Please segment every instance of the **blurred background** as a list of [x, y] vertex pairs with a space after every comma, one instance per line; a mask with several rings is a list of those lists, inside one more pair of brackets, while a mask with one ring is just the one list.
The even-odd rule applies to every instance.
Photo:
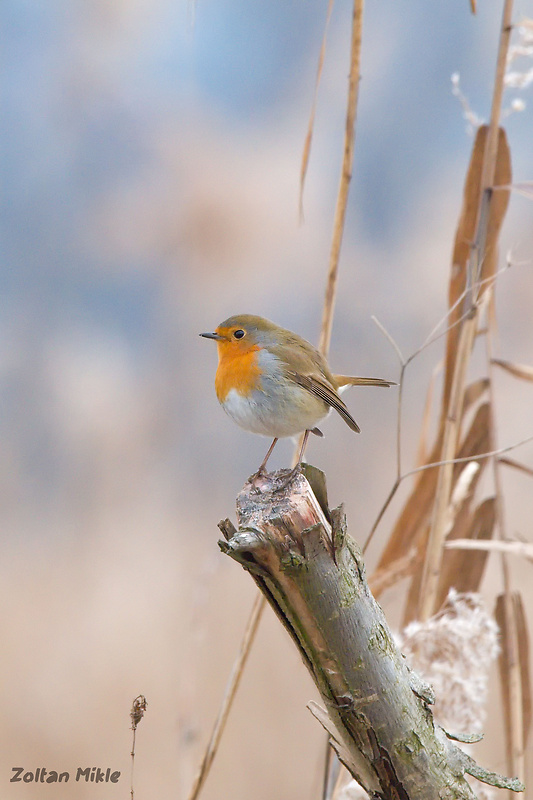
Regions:
[[[344, 133], [351, 13], [351, 3], [337, 0], [331, 21], [304, 201], [304, 221], [298, 218], [299, 171], [326, 14], [326, 0], [247, 2], [243, 0], [3, 0], [0, 11], [2, 35], [2, 173], [0, 364], [1, 375], [0, 470], [2, 509], [0, 556], [2, 723], [0, 727], [0, 795], [7, 798], [124, 798], [130, 792], [130, 703], [143, 692], [149, 707], [137, 733], [136, 797], [186, 797], [213, 722], [256, 591], [248, 576], [218, 551], [218, 519], [234, 515], [234, 497], [264, 456], [268, 442], [237, 429], [218, 406], [214, 392], [215, 346], [198, 336], [234, 312], [263, 315], [317, 342]], [[482, 2], [472, 17], [467, 0], [436, 3], [383, 0], [366, 8], [353, 185], [343, 247], [330, 361], [335, 371], [397, 379], [400, 369], [393, 349], [370, 318], [377, 315], [407, 356], [418, 347], [445, 313], [450, 256], [472, 139], [450, 79], [458, 71], [462, 89], [480, 118], [488, 119], [502, 4]], [[318, 797], [323, 756], [323, 733], [304, 706], [316, 692], [288, 637], [267, 609], [215, 766], [204, 792], [205, 800]], [[356, 438], [333, 416], [325, 424], [326, 439], [311, 442], [306, 457], [327, 473], [331, 505], [346, 502], [351, 535], [363, 542], [395, 478], [396, 390], [360, 389], [346, 399], [363, 432]], [[533, 364], [531, 309], [533, 305], [531, 202], [513, 193], [503, 234], [501, 264], [511, 250], [513, 266], [498, 282], [499, 358]], [[413, 467], [428, 379], [442, 355], [442, 340], [424, 352], [408, 370], [403, 418], [403, 469]], [[502, 374], [496, 385], [501, 445], [533, 434], [532, 391], [526, 385]], [[516, 182], [531, 179], [532, 110], [528, 107], [505, 120]], [[505, 480], [508, 533], [530, 534], [531, 482], [516, 473]], [[14, 766], [71, 772], [68, 787], [9, 783]], [[475, 755], [493, 769], [506, 771], [497, 713]], [[117, 785], [73, 783], [78, 765], [122, 771]], [[367, 556], [373, 568], [408, 485], [386, 515]], [[530, 563], [514, 561], [515, 580], [532, 603]], [[288, 466], [293, 444], [285, 441], [275, 451], [271, 466]], [[394, 624], [401, 595], [391, 591], [382, 604]], [[533, 15], [532, 0], [516, 0], [514, 20]], [[499, 571], [487, 572], [489, 598], [499, 589]], [[531, 444], [516, 455], [532, 464]], [[490, 705], [498, 704], [495, 681]]]

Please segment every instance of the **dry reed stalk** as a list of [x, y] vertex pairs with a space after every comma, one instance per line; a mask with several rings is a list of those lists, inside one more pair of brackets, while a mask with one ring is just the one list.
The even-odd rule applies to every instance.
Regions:
[[[421, 582], [418, 609], [418, 617], [424, 622], [435, 612], [435, 604], [440, 576], [443, 547], [446, 532], [445, 528], [446, 518], [452, 490], [453, 464], [448, 463], [439, 469], [433, 513]], [[472, 315], [462, 326], [450, 396], [450, 401], [444, 428], [441, 460], [450, 461], [454, 458], [459, 435], [460, 413], [462, 407], [467, 369], [476, 331], [477, 315], [474, 311]]]
[[[531, 690], [530, 681], [527, 627], [525, 621], [525, 614], [520, 597], [511, 592], [508, 556], [512, 553], [533, 556], [533, 546], [529, 547], [523, 543], [503, 541], [506, 537], [502, 501], [500, 466], [504, 464], [511, 466], [533, 476], [533, 470], [510, 459], [493, 459], [494, 480], [497, 492], [499, 521], [500, 541], [493, 544], [500, 545], [502, 574], [504, 589], [497, 606], [497, 612], [506, 649], [500, 660], [500, 674], [504, 712], [508, 766], [517, 775], [525, 776], [525, 749], [531, 721]], [[499, 367], [519, 379], [529, 381], [533, 380], [533, 370], [528, 366], [515, 364], [494, 358], [492, 354], [492, 332], [489, 326], [489, 333], [487, 337], [487, 354], [491, 374], [495, 367]], [[491, 428], [492, 440], [496, 441], [496, 426], [493, 418]]]
[[[443, 564], [436, 603], [440, 607], [445, 601], [452, 586], [458, 593], [474, 592], [479, 591], [489, 553], [488, 549], [481, 549], [466, 558], [460, 550], [446, 550], [443, 556]], [[495, 525], [495, 498], [489, 497], [482, 502], [472, 513], [469, 504], [465, 513], [459, 516], [451, 534], [446, 540], [445, 547], [449, 547], [458, 539], [465, 541], [484, 544], [492, 537]]]
[[[502, 142], [499, 126], [504, 80], [511, 29], [512, 0], [505, 0], [503, 12], [490, 121], [486, 135], [480, 181], [481, 193], [476, 219], [475, 245], [472, 251], [466, 276], [469, 291], [468, 303], [472, 313], [472, 319], [463, 324], [459, 332], [458, 355], [448, 373], [453, 375], [448, 397], [443, 407], [444, 430], [443, 439], [443, 458], [450, 458], [457, 440], [458, 405], [473, 342], [473, 329], [479, 292], [476, 285], [494, 252], [488, 252], [489, 236], [496, 242], [498, 233], [490, 223], [491, 213], [502, 200], [504, 205], [499, 221], [501, 225], [507, 202], [506, 192], [493, 193]], [[504, 589], [499, 610], [501, 627], [504, 634], [505, 652], [500, 664], [504, 699], [504, 713], [510, 771], [522, 778], [525, 772], [524, 742], [525, 738], [524, 710], [529, 691], [529, 682], [521, 667], [518, 612], [510, 588], [508, 557], [502, 552], [501, 563]], [[426, 620], [435, 610], [445, 534], [444, 522], [451, 494], [451, 467], [444, 467], [440, 472], [428, 548], [420, 590], [419, 616]], [[505, 538], [504, 510], [498, 459], [493, 459], [495, 492], [494, 509], [500, 536]], [[492, 381], [489, 381], [489, 430], [491, 450], [496, 448], [496, 432]], [[492, 368], [491, 335], [495, 320], [488, 318], [487, 353], [490, 372]], [[504, 160], [502, 169], [509, 172], [509, 178], [497, 182], [505, 185], [511, 185], [510, 160]], [[508, 150], [505, 143], [502, 151]], [[453, 350], [447, 354], [453, 357]]]
[[[360, 65], [364, 0], [354, 0], [352, 19], [352, 28], [347, 109], [346, 116], [342, 170], [335, 211], [332, 240], [318, 349], [327, 358], [331, 339], [338, 275], [339, 260], [348, 200], [349, 188], [352, 176], [359, 80], [360, 80]], [[313, 107], [305, 144], [302, 164], [301, 187], [302, 192], [312, 132], [314, 113]], [[294, 451], [292, 466], [296, 464], [305, 433], [301, 433]], [[325, 31], [319, 63], [319, 72], [317, 78], [317, 86], [322, 66], [322, 51], [325, 47]], [[330, 7], [328, 9], [327, 23], [329, 21]]]
[[[187, 800], [197, 800], [207, 778], [223, 734], [230, 710], [242, 676], [255, 636], [260, 619], [266, 603], [264, 596], [258, 591], [248, 620], [237, 657], [234, 662], [231, 675], [223, 698], [222, 703], [193, 786]], [[229, 521], [225, 522], [230, 525]]]
[[[517, 606], [518, 602], [511, 591], [510, 570], [508, 556], [505, 552], [501, 552], [500, 559], [503, 583], [503, 591], [501, 603], [498, 608], [500, 616], [499, 622], [505, 647], [505, 651], [499, 662], [505, 725], [508, 767], [515, 775], [525, 777], [525, 744], [524, 721], [525, 686], [529, 686], [529, 675], [525, 676], [521, 668], [519, 632], [518, 633]], [[503, 509], [503, 493], [498, 459], [493, 459], [493, 477], [496, 495], [495, 500], [497, 523], [500, 539], [507, 539], [505, 528], [505, 519]], [[492, 443], [497, 441], [496, 421], [494, 417], [493, 380], [489, 385], [491, 405], [491, 415], [490, 434]], [[486, 337], [487, 357], [490, 377], [494, 369], [492, 349], [492, 327], [489, 323], [489, 329]]]
[[[458, 519], [450, 521], [449, 516], [453, 509], [452, 496], [456, 491], [464, 468], [474, 464], [473, 459], [480, 466], [474, 478], [476, 484], [488, 460], [479, 458], [478, 454], [487, 450], [489, 440], [487, 430], [489, 415], [488, 405], [484, 402], [477, 409], [467, 432], [459, 449], [449, 463], [441, 466], [449, 467], [450, 473], [451, 490], [450, 501], [443, 520], [443, 533], [445, 537]], [[417, 614], [420, 600], [423, 575], [423, 561], [421, 560], [420, 568], [416, 570], [410, 586], [404, 611], [403, 622], [404, 626], [416, 618], [421, 619]], [[430, 511], [428, 507], [427, 512], [427, 518], [417, 532], [417, 538], [415, 543], [419, 552], [426, 552], [430, 529]], [[436, 593], [440, 596], [446, 596], [451, 585], [447, 585], [441, 576], [440, 571], [436, 585]]]
[[[476, 226], [478, 222], [478, 211], [482, 194], [483, 164], [488, 142], [488, 126], [481, 126], [477, 132], [468, 169], [464, 187], [462, 208], [456, 232], [452, 257], [452, 267], [449, 286], [449, 330], [447, 335], [442, 413], [444, 415], [449, 403], [460, 329], [455, 323], [459, 321], [464, 310], [461, 300], [470, 289], [468, 277], [468, 266], [472, 253], [472, 244], [476, 237]], [[495, 273], [498, 254], [497, 242], [509, 199], [509, 191], [498, 191], [493, 195], [487, 226], [487, 235], [481, 273], [479, 281], [479, 297], [493, 285], [492, 277]], [[510, 181], [510, 159], [504, 131], [500, 129], [497, 167], [494, 177], [494, 186], [502, 186]]]
[[[464, 276], [468, 293], [465, 299], [465, 306], [470, 315], [459, 328], [456, 356], [449, 348], [447, 367], [448, 383], [443, 405], [443, 435], [441, 460], [445, 461], [453, 458], [458, 436], [467, 369], [476, 331], [479, 295], [478, 281], [483, 277], [483, 269], [494, 271], [493, 261], [497, 238], [508, 202], [505, 191], [494, 194], [498, 163], [508, 176], [497, 183], [511, 184], [510, 166], [504, 134], [500, 133], [499, 124], [505, 72], [511, 28], [512, 0], [505, 0], [500, 35], [490, 119], [486, 132], [481, 165], [478, 153], [482, 146], [481, 135], [477, 136], [465, 193], [465, 214], [469, 220], [475, 219], [475, 238]], [[445, 534], [445, 522], [452, 489], [452, 466], [446, 465], [440, 469], [426, 556], [421, 581], [418, 612], [420, 619], [427, 620], [435, 611]], [[480, 190], [478, 202], [468, 208], [469, 190], [475, 192], [478, 179]], [[490, 217], [497, 213], [496, 226]], [[493, 246], [489, 246], [489, 238], [493, 236]]]
[[364, 4], [363, 0], [354, 0], [353, 6], [348, 97], [344, 142], [342, 170], [335, 211], [332, 241], [319, 345], [319, 349], [326, 357], [329, 352], [337, 284], [339, 258], [343, 235], [350, 183], [352, 177], [355, 130], [360, 72], [363, 13]]
[[[356, 116], [360, 70], [360, 61], [362, 32], [363, 0], [354, 0], [352, 26], [351, 61], [342, 172], [335, 214], [333, 237], [325, 298], [319, 349], [327, 357], [331, 335], [338, 270], [338, 265], [346, 212], [349, 186], [352, 174]], [[246, 626], [239, 654], [234, 664], [229, 683], [197, 776], [188, 799], [196, 800], [205, 782], [218, 747], [233, 700], [235, 696], [246, 661], [255, 637], [258, 623], [265, 604], [264, 596], [258, 594]], [[326, 27], [321, 47], [314, 99], [303, 153], [300, 192], [300, 208], [311, 143], [318, 87], [321, 75], [325, 50], [327, 28], [334, 0], [330, 0], [327, 14]], [[293, 459], [294, 463], [301, 446], [301, 438]]]
[[453, 539], [447, 541], [445, 547], [448, 549], [474, 550], [504, 552], [508, 554], [533, 560], [533, 543], [513, 540], [505, 541], [500, 539], [492, 540], [482, 540], [480, 536], [478, 539], [464, 538]]
[[134, 776], [135, 756], [136, 734], [138, 725], [143, 717], [147, 707], [147, 703], [146, 699], [143, 695], [139, 695], [134, 699], [130, 713], [130, 717], [132, 722], [131, 730], [133, 731], [132, 744], [131, 752], [130, 791], [130, 796], [131, 800], [134, 800]]
[[[508, 592], [498, 596], [495, 611], [495, 617], [501, 631], [502, 641], [500, 660], [500, 674], [506, 736], [507, 761], [517, 770], [525, 773], [525, 745], [531, 722], [531, 691], [529, 673], [529, 649], [527, 629], [521, 595], [517, 592]], [[509, 627], [509, 619], [513, 621]]]
[[421, 556], [415, 547], [405, 555], [390, 563], [387, 567], [380, 570], [376, 570], [371, 576], [368, 581], [371, 592], [376, 599], [387, 589], [393, 586], [399, 581], [412, 575], [416, 565], [421, 561]]
[[462, 416], [463, 418], [469, 407], [470, 407], [479, 400], [488, 389], [489, 382], [488, 378], [481, 378], [468, 385], [464, 393]]
[[[468, 315], [459, 328], [451, 328], [448, 336], [441, 426], [442, 436], [441, 461], [452, 460], [456, 451], [462, 416], [467, 371], [476, 333], [480, 299], [483, 291], [478, 287], [478, 280], [493, 276], [495, 272], [498, 236], [508, 204], [508, 193], [498, 193], [496, 203], [490, 203], [491, 194], [485, 182], [489, 178], [503, 184], [510, 182], [510, 160], [504, 132], [493, 134], [490, 127], [479, 130], [475, 143], [465, 186], [463, 209], [457, 232], [449, 299], [452, 304], [458, 292], [466, 290], [465, 305]], [[445, 522], [451, 495], [453, 466], [447, 464], [439, 471], [431, 524], [419, 595], [418, 615], [421, 620], [427, 620], [436, 609], [445, 534]], [[476, 230], [475, 245], [467, 262], [464, 241], [472, 229]], [[489, 169], [486, 164], [487, 158], [493, 159]], [[477, 195], [477, 204], [473, 202]]]
[[533, 699], [532, 694], [529, 649], [529, 635], [524, 605], [522, 601], [522, 596], [518, 594], [518, 603], [515, 601], [515, 616], [516, 620], [519, 646], [519, 661], [521, 677], [522, 697], [523, 735], [524, 750], [528, 745], [528, 741], [531, 728]]
[[322, 42], [320, 51], [312, 105], [308, 125], [303, 151], [302, 158], [300, 176], [300, 193], [299, 198], [300, 220], [303, 220], [303, 195], [306, 175], [309, 161], [314, 125], [318, 95], [318, 91], [320, 83], [325, 55], [327, 34], [332, 12], [334, 0], [329, 0]]
[[[478, 302], [483, 283], [494, 275], [496, 260], [496, 243], [507, 205], [510, 176], [505, 180], [497, 174], [497, 166], [503, 162], [499, 154], [499, 142], [504, 153], [506, 149], [505, 134], [498, 129], [506, 50], [510, 33], [510, 14], [512, 2], [506, 0], [500, 42], [490, 126], [484, 132], [483, 147], [477, 148], [478, 163], [475, 168], [477, 202], [471, 205], [468, 216], [472, 223], [472, 208], [476, 214], [471, 236], [458, 229], [458, 239], [467, 244], [467, 255], [463, 260], [462, 282], [452, 290], [455, 300], [450, 296], [451, 311], [456, 306], [457, 311], [449, 326], [459, 344], [457, 358], [453, 346], [448, 349], [454, 354], [447, 359], [447, 402], [443, 404], [443, 423], [428, 464], [402, 476], [398, 465], [398, 476], [395, 488], [405, 476], [423, 470], [416, 488], [424, 485], [429, 505], [436, 493], [430, 543], [423, 573], [418, 572], [421, 584], [420, 603], [423, 618], [435, 608], [435, 598], [442, 595], [443, 588], [449, 581], [441, 568], [448, 510], [458, 461], [455, 457], [460, 433], [460, 424], [468, 405], [478, 400], [487, 387], [485, 380], [466, 388], [466, 373], [476, 331]], [[360, 61], [363, 0], [354, 0], [352, 30], [351, 63], [342, 174], [338, 193], [319, 347], [326, 356], [330, 343], [338, 274], [338, 267], [352, 168]], [[466, 509], [455, 535], [466, 528], [467, 534], [481, 536], [493, 527], [494, 508], [481, 504], [470, 521]], [[417, 562], [416, 553], [404, 558], [391, 559], [392, 551], [404, 550], [406, 538], [391, 537], [386, 560], [388, 569], [395, 579]], [[315, 94], [302, 162], [301, 193], [309, 156], [318, 88], [325, 50], [325, 33], [319, 63]], [[510, 648], [511, 657], [517, 654], [516, 637], [517, 627], [516, 614], [509, 609], [507, 585], [503, 607], [507, 636], [514, 640]], [[479, 583], [483, 570], [481, 559], [466, 571], [463, 577], [465, 584]], [[462, 462], [494, 456], [511, 448], [497, 449], [493, 447], [490, 453], [472, 454], [459, 458]], [[421, 517], [410, 534], [419, 536], [427, 506], [423, 505]], [[523, 711], [522, 690], [511, 692], [511, 706], [520, 698]], [[386, 582], [392, 579], [385, 568], [378, 577]], [[457, 297], [465, 295], [466, 313], [461, 309]], [[494, 194], [491, 189], [498, 183], [507, 190]], [[218, 745], [219, 736], [216, 725], [210, 744], [215, 738]], [[412, 497], [418, 494], [416, 507], [420, 508], [420, 492], [413, 492]], [[226, 696], [228, 709], [234, 696]], [[441, 467], [437, 478], [433, 467]], [[470, 276], [465, 269], [470, 259]], [[328, 22], [332, 5], [330, 0], [328, 11]], [[190, 796], [191, 800], [199, 795], [193, 792]], [[483, 157], [478, 159], [482, 148]]]
[[[504, 88], [504, 82], [512, 25], [513, 0], [504, 0], [498, 52], [494, 82], [494, 86], [489, 127], [484, 164], [482, 183], [483, 190], [490, 189], [495, 185], [496, 163], [496, 158], [498, 146], [498, 130], [500, 122], [502, 99]], [[507, 183], [511, 183], [510, 179]]]
[[[412, 583], [411, 600], [418, 595], [420, 617], [425, 620], [435, 611], [452, 579], [470, 589], [480, 584], [488, 547], [499, 543], [477, 542], [472, 544], [485, 549], [480, 559], [468, 562], [458, 570], [458, 562], [443, 562], [443, 545], [449, 526], [450, 502], [454, 488], [453, 471], [461, 423], [468, 402], [477, 401], [488, 388], [485, 448], [494, 461], [496, 497], [487, 499], [471, 515], [467, 505], [455, 511], [453, 536], [490, 537], [497, 521], [501, 536], [504, 530], [501, 489], [498, 474], [498, 464], [507, 462], [497, 458], [492, 380], [485, 380], [466, 390], [466, 373], [475, 337], [483, 282], [495, 274], [499, 233], [507, 207], [511, 178], [510, 158], [504, 132], [499, 127], [506, 59], [511, 28], [512, 0], [506, 0], [504, 6], [490, 124], [478, 132], [465, 189], [465, 199], [456, 237], [450, 291], [450, 331], [448, 335], [445, 380], [441, 424], [436, 446], [442, 464], [436, 488], [434, 479], [421, 477], [406, 504], [380, 562], [379, 581], [390, 580], [416, 564], [416, 558], [399, 564], [406, 546], [415, 544], [423, 533], [427, 511], [427, 495], [435, 495], [427, 555], [422, 574], [417, 570]], [[522, 645], [526, 629], [523, 610], [517, 611], [511, 600], [507, 555], [502, 555], [504, 591], [500, 614], [506, 642], [506, 657], [502, 662], [502, 686], [506, 699], [506, 723], [511, 772], [522, 777], [524, 773], [524, 743], [529, 726], [531, 695], [529, 682], [527, 641]], [[533, 380], [533, 369], [495, 360], [489, 355], [489, 362], [527, 380]], [[465, 292], [466, 317], [457, 300]], [[525, 472], [532, 474], [529, 468], [518, 465]], [[465, 460], [478, 457], [475, 451]], [[489, 319], [489, 338], [493, 320]], [[391, 494], [397, 489], [399, 477]]]
[[[442, 482], [437, 481], [436, 494], [436, 503], [431, 525], [439, 525], [438, 536], [432, 539], [433, 527], [429, 528], [427, 535], [427, 546], [425, 563], [419, 582], [419, 597], [416, 596], [414, 587], [412, 586], [404, 617], [406, 622], [418, 615], [419, 620], [427, 620], [438, 607], [437, 598], [446, 595], [450, 586], [445, 585], [441, 576], [443, 561], [443, 544], [451, 526], [448, 521], [451, 507], [452, 493], [454, 491], [462, 469], [462, 461], [456, 461], [456, 456], [472, 463], [472, 459], [476, 459], [477, 454], [489, 450], [488, 424], [490, 416], [488, 404], [483, 402], [478, 408], [459, 451], [456, 437], [459, 433], [459, 421], [454, 424], [452, 434], [455, 440], [449, 444], [451, 455], [448, 456], [451, 462], [439, 469], [439, 477], [446, 475], [445, 495]], [[460, 410], [464, 405], [464, 397], [457, 398], [457, 420], [460, 419]], [[484, 468], [487, 460], [480, 460], [479, 464]], [[468, 360], [465, 356], [462, 362], [465, 369]], [[424, 608], [420, 599], [425, 599], [427, 604]], [[476, 481], [481, 476], [479, 471]], [[431, 580], [427, 577], [431, 574]]]
[[[510, 586], [510, 573], [507, 554], [501, 553], [501, 566], [504, 589], [501, 615], [506, 645], [505, 659], [500, 661], [506, 725], [508, 761], [511, 769], [518, 776], [525, 777], [525, 741], [528, 728], [524, 726], [525, 719], [524, 708], [530, 700], [529, 671], [525, 674], [521, 666], [521, 644], [519, 637], [517, 615], [523, 620], [523, 611], [520, 598], [520, 613], [516, 607], [517, 602], [513, 597]], [[505, 74], [512, 24], [513, 0], [505, 0], [502, 21], [490, 129], [493, 137], [487, 141], [487, 162], [496, 149], [494, 130], [497, 126], [499, 121]], [[500, 537], [505, 538], [505, 525], [503, 511], [503, 497], [498, 459], [493, 459], [493, 471], [496, 490], [496, 510]], [[487, 338], [487, 349], [490, 373], [493, 369], [492, 344], [491, 327], [489, 323], [489, 334]], [[492, 161], [486, 165], [485, 186], [492, 186], [490, 168]], [[495, 422], [492, 413], [491, 438], [493, 446], [497, 440]], [[489, 390], [492, 394], [492, 380]], [[506, 183], [511, 184], [510, 177]]]
[[416, 463], [421, 466], [426, 463], [428, 455], [428, 448], [429, 434], [431, 422], [431, 410], [433, 406], [433, 402], [435, 383], [437, 376], [442, 368], [440, 363], [434, 369], [431, 376], [426, 394], [426, 397], [417, 452]]

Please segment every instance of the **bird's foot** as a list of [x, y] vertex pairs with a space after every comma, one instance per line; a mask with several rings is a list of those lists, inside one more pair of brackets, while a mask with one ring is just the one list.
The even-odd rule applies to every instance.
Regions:
[[248, 477], [247, 484], [256, 491], [260, 493], [271, 492], [274, 494], [285, 490], [301, 472], [301, 465], [300, 463], [290, 470], [281, 470], [274, 473], [268, 473], [266, 469], [261, 468], [256, 472]]
[[301, 474], [301, 467], [302, 465], [300, 461], [295, 467], [287, 471], [286, 475], [278, 479], [277, 484], [273, 489], [272, 492], [275, 493], [285, 490], [293, 481], [297, 475]]
[[262, 465], [256, 472], [249, 476], [247, 483], [251, 485], [251, 486], [255, 488], [259, 488], [268, 474], [265, 468]]

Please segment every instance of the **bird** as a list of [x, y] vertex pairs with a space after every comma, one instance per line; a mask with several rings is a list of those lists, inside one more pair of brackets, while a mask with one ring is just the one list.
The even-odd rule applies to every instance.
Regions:
[[244, 430], [274, 438], [254, 478], [265, 475], [268, 460], [279, 438], [295, 436], [304, 433], [297, 463], [292, 472], [298, 471], [301, 466], [309, 434], [324, 436], [317, 425], [334, 408], [353, 432], [360, 433], [360, 428], [340, 396], [340, 390], [351, 385], [389, 387], [395, 382], [374, 378], [354, 377], [332, 373], [325, 357], [309, 342], [297, 334], [259, 316], [248, 314], [238, 314], [230, 317], [218, 325], [214, 331], [198, 334], [202, 337], [216, 340], [219, 360], [215, 380], [215, 388], [218, 401], [229, 416]]

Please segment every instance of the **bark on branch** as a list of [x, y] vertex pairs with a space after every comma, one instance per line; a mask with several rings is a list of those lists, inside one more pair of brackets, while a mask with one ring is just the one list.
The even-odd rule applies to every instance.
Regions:
[[510, 780], [483, 770], [453, 743], [447, 733], [434, 722], [430, 706], [433, 700], [432, 691], [410, 668], [396, 646], [381, 608], [369, 592], [360, 548], [346, 533], [346, 522], [342, 507], [329, 511], [323, 474], [309, 465], [304, 465], [306, 477], [298, 475], [286, 486], [287, 471], [273, 473], [252, 484], [247, 483], [237, 498], [238, 531], [228, 519], [219, 524], [226, 539], [219, 542], [222, 551], [237, 561], [250, 573], [296, 644], [320, 692], [325, 709], [311, 703], [309, 708], [327, 730], [339, 758], [372, 798], [387, 800], [474, 800], [475, 794], [465, 779], [465, 772], [487, 783], [521, 792], [523, 787], [517, 780]]

